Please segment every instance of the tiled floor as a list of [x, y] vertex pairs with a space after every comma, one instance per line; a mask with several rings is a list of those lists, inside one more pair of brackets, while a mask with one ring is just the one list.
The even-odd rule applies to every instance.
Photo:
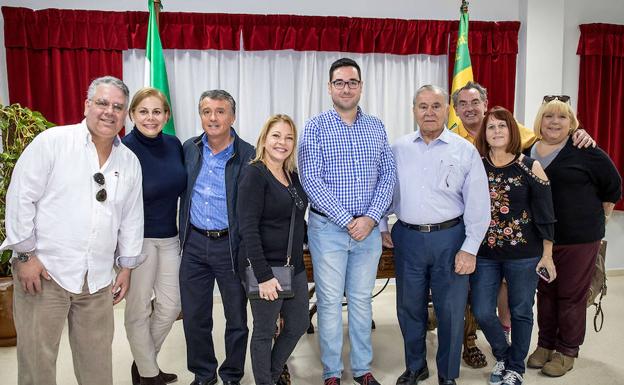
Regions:
[[[525, 384], [537, 385], [548, 384], [601, 385], [624, 384], [624, 276], [609, 277], [609, 292], [603, 303], [606, 317], [604, 328], [600, 333], [594, 332], [590, 325], [592, 321], [588, 314], [588, 330], [585, 343], [573, 370], [563, 377], [554, 379], [545, 377], [534, 370], [529, 369], [525, 377]], [[395, 295], [393, 286], [389, 286], [373, 303], [376, 328], [373, 333], [374, 353], [373, 372], [382, 384], [393, 385], [404, 369], [402, 340], [395, 313]], [[321, 384], [321, 371], [318, 342], [315, 334], [304, 335], [288, 363], [295, 385]], [[179, 384], [188, 385], [194, 378], [186, 369], [185, 358], [185, 344], [181, 322], [176, 322], [160, 354], [159, 363], [164, 370], [177, 373], [180, 378]], [[123, 325], [123, 309], [119, 307], [115, 311], [116, 330], [113, 351], [114, 376], [116, 385], [130, 385], [129, 367], [132, 360]], [[0, 385], [17, 385], [16, 353], [14, 348], [0, 348]], [[76, 385], [67, 336], [63, 335], [58, 362], [58, 385]], [[488, 368], [476, 370], [463, 365], [458, 385], [487, 384]], [[427, 333], [428, 362], [432, 377], [422, 383], [428, 385], [437, 384], [435, 364], [436, 333]], [[215, 332], [218, 357], [223, 357], [223, 324], [220, 304], [215, 309]], [[342, 382], [351, 383], [348, 362], [348, 341], [345, 327], [345, 370]], [[480, 333], [478, 342], [488, 357], [489, 363], [494, 364], [486, 341]], [[246, 374], [243, 380], [244, 385], [254, 384], [249, 359], [246, 364]], [[532, 350], [536, 338], [534, 332]]]

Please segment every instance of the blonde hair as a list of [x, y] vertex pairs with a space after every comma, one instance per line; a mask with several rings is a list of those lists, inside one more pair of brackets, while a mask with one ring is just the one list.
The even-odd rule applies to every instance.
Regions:
[[170, 106], [165, 95], [159, 90], [155, 88], [149, 87], [145, 87], [140, 89], [135, 93], [129, 106], [129, 111], [131, 119], [134, 112], [140, 103], [145, 99], [149, 97], [155, 97], [162, 102], [164, 111], [170, 114]]
[[268, 134], [272, 126], [279, 122], [283, 122], [287, 124], [291, 127], [293, 136], [293, 149], [291, 153], [284, 162], [284, 168], [289, 178], [290, 174], [296, 170], [296, 161], [295, 157], [297, 145], [297, 129], [292, 119], [287, 114], [277, 114], [270, 117], [264, 124], [259, 135], [256, 146], [256, 154], [250, 163], [261, 162], [265, 163], [265, 145]]
[[542, 103], [539, 109], [534, 122], [534, 132], [537, 138], [540, 139], [542, 138], [541, 132], [542, 124], [542, 120], [545, 114], [550, 113], [555, 113], [557, 114], [562, 113], [567, 114], [570, 120], [570, 130], [568, 134], [570, 135], [579, 128], [579, 123], [573, 110], [570, 104], [566, 102], [563, 102], [557, 99], [551, 100], [553, 101]]

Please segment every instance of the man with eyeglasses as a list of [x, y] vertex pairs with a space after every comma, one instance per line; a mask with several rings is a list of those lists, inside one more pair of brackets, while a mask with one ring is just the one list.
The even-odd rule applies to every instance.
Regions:
[[[242, 166], [248, 163], [255, 153], [253, 146], [241, 139], [232, 127], [236, 118], [236, 105], [232, 96], [224, 90], [211, 90], [203, 92], [199, 99], [198, 109], [203, 133], [186, 141], [183, 146], [187, 179], [187, 188], [180, 201], [179, 225], [182, 256], [180, 271], [180, 289], [184, 331], [187, 345], [187, 366], [195, 378], [191, 385], [213, 385], [217, 383], [217, 373], [225, 385], [239, 385], [243, 376], [248, 334], [246, 305], [247, 299], [237, 272], [236, 258], [240, 241], [236, 211], [238, 180]], [[226, 323], [225, 332], [225, 358], [217, 372], [218, 363], [215, 353], [212, 335], [213, 317], [213, 293], [215, 281], [218, 285], [222, 300]]]
[[352, 59], [344, 58], [336, 61], [330, 66], [328, 88], [334, 107], [314, 117], [307, 122], [301, 141], [299, 153], [299, 170], [302, 183], [311, 203], [308, 230], [308, 242], [312, 259], [316, 289], [318, 313], [318, 330], [325, 385], [336, 385], [340, 383], [343, 367], [342, 358], [342, 306], [343, 294], [347, 297], [351, 369], [357, 384], [378, 385], [377, 380], [372, 376], [370, 367], [373, 356], [371, 338], [372, 311], [371, 296], [374, 287], [378, 263], [381, 253], [381, 238], [377, 225], [390, 203], [395, 180], [395, 166], [384, 125], [378, 118], [364, 113], [358, 105], [363, 87], [360, 68]]
[[395, 213], [398, 221], [392, 228], [392, 234], [388, 233], [386, 219], [381, 223], [383, 242], [387, 247], [394, 247], [394, 254], [397, 289], [397, 314], [404, 341], [406, 370], [396, 381], [396, 385], [415, 385], [429, 377], [426, 355], [427, 308], [430, 292], [438, 323], [438, 349], [436, 359], [439, 385], [454, 385], [459, 374], [464, 323], [464, 311], [468, 296], [469, 275], [475, 270], [476, 254], [490, 222], [490, 202], [487, 179], [484, 167], [476, 148], [452, 133], [445, 127], [449, 109], [447, 92], [437, 86], [425, 85], [417, 90], [413, 102], [413, 112], [418, 130], [398, 139], [392, 148], [397, 164], [397, 183], [390, 213]]
[[[477, 82], [469, 81], [465, 86], [456, 90], [451, 97], [454, 107], [461, 124], [450, 128], [450, 130], [472, 143], [477, 135], [482, 124], [485, 113], [488, 107], [487, 90]], [[574, 145], [580, 148], [592, 146], [595, 147], [596, 143], [585, 130], [579, 129], [574, 133], [573, 138]], [[537, 139], [533, 130], [518, 123], [520, 130], [523, 150], [529, 148]], [[569, 96], [565, 95], [552, 96], [552, 98], [568, 98], [563, 102], [569, 102]]]
[[[112, 385], [113, 306], [124, 298], [130, 283], [130, 270], [142, 263], [143, 218], [142, 181], [139, 160], [117, 137], [126, 120], [129, 92], [127, 86], [117, 78], [106, 76], [94, 80], [89, 87], [84, 106], [84, 120], [78, 124], [51, 128], [38, 135], [24, 151], [16, 164], [7, 194], [6, 219], [7, 238], [0, 248], [13, 250], [14, 296], [14, 319], [18, 337], [17, 352], [19, 385], [56, 385], [56, 362], [61, 334], [67, 320], [75, 374], [79, 384]], [[116, 278], [112, 267], [118, 270]]]
[[[473, 144], [479, 131], [488, 107], [487, 90], [477, 82], [469, 81], [466, 85], [456, 90], [451, 97], [455, 110], [461, 122], [458, 126], [449, 129]], [[477, 323], [469, 308], [467, 308], [463, 359], [470, 367], [479, 368], [487, 365], [486, 357], [480, 350], [476, 344]], [[507, 301], [507, 287], [505, 282], [501, 287], [499, 297], [499, 316], [503, 325], [506, 329], [507, 338], [510, 338], [511, 315]], [[523, 150], [529, 148], [537, 139], [533, 130], [518, 123]], [[573, 135], [573, 142], [579, 148], [597, 145], [585, 130], [579, 129]], [[569, 97], [563, 95], [550, 97], [564, 99], [563, 102], [569, 102]]]

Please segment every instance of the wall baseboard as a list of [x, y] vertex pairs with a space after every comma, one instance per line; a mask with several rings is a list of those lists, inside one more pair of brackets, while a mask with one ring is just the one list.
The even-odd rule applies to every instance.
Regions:
[[618, 268], [614, 269], [608, 269], [606, 272], [607, 277], [624, 276], [624, 268]]

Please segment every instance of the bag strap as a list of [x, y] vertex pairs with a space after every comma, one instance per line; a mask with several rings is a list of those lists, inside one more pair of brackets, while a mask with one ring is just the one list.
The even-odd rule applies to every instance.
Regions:
[[602, 289], [598, 300], [598, 301], [593, 304], [592, 305], [596, 307], [596, 311], [594, 317], [593, 322], [594, 330], [599, 333], [602, 329], [604, 321], [604, 314], [601, 303], [602, 301], [602, 297], [604, 296], [604, 292]]
[[290, 225], [289, 231], [289, 235], [287, 251], [287, 259], [285, 267], [286, 266], [290, 266], [290, 263], [292, 251], [292, 247], [294, 231], [295, 222], [296, 210], [296, 205], [293, 199], [292, 207]]

